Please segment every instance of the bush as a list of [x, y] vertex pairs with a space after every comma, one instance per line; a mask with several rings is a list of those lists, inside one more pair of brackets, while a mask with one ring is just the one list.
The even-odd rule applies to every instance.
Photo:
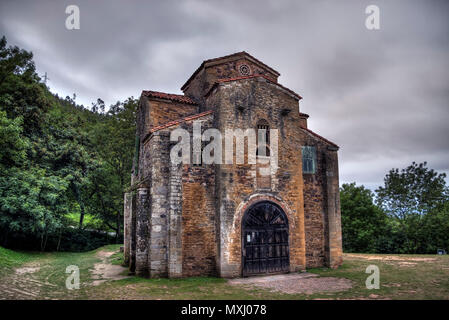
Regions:
[[[69, 228], [64, 228], [60, 234], [49, 235], [46, 241], [45, 251], [67, 251], [76, 252], [89, 251], [108, 244], [115, 244], [115, 236], [111, 236], [107, 232], [101, 231], [89, 230], [67, 227]], [[31, 250], [36, 251], [40, 250], [42, 239], [29, 234], [17, 233], [13, 233], [9, 232], [7, 241], [4, 245], [12, 249]], [[123, 242], [123, 236], [121, 235], [118, 242]]]

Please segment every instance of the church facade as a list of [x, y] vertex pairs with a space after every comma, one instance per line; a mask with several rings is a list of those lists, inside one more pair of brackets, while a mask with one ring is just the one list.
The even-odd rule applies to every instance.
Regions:
[[[245, 52], [240, 52], [231, 55], [204, 61], [181, 88], [183, 95], [149, 91], [142, 91], [137, 116], [136, 151], [130, 189], [126, 191], [124, 200], [125, 260], [132, 272], [144, 277], [167, 277], [210, 276], [233, 277], [301, 271], [311, 267], [338, 267], [342, 262], [342, 249], [338, 171], [338, 146], [309, 129], [307, 125], [308, 115], [300, 112], [299, 102], [302, 96], [279, 84], [277, 71]], [[232, 153], [243, 145], [242, 162], [236, 161], [238, 154], [222, 161], [208, 162], [204, 155], [205, 149], [210, 154], [211, 149], [206, 146], [211, 141], [220, 142], [219, 148], [213, 149], [212, 155], [225, 158], [225, 146], [221, 155], [218, 151], [225, 142], [231, 142]], [[174, 149], [179, 143], [179, 132], [187, 133], [188, 146], [200, 145], [201, 149], [183, 149], [175, 153], [190, 161], [174, 161]], [[248, 134], [240, 140], [237, 134], [229, 140], [211, 139], [207, 132], [223, 133], [228, 132]], [[251, 149], [249, 129], [256, 129], [256, 150]]]

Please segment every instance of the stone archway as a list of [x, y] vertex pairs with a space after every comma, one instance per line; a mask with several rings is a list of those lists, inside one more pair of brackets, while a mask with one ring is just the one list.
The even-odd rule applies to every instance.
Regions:
[[287, 216], [283, 209], [275, 203], [270, 201], [264, 200], [252, 204], [245, 212], [242, 219], [241, 231], [242, 239], [242, 275], [246, 276], [258, 274], [265, 274], [285, 272], [289, 272], [290, 265], [289, 256], [289, 224]]

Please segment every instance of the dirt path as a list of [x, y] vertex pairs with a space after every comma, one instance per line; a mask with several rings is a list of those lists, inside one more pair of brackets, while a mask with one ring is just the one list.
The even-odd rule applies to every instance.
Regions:
[[363, 254], [352, 254], [346, 253], [344, 257], [357, 258], [359, 259], [362, 258], [366, 260], [370, 260], [391, 261], [402, 261], [407, 262], [405, 261], [422, 262], [432, 262], [437, 260], [436, 258], [424, 257], [412, 257], [396, 255], [379, 255], [369, 254], [371, 255]]
[[46, 292], [51, 288], [57, 287], [55, 285], [50, 283], [45, 279], [38, 277], [37, 274], [41, 268], [41, 262], [33, 261], [13, 270], [9, 275], [1, 279], [0, 286], [0, 299], [17, 299], [21, 300], [26, 299], [48, 299], [51, 297], [42, 296], [42, 292]]
[[[8, 300], [13, 299], [22, 300], [39, 299], [43, 300], [56, 299], [73, 299], [82, 298], [86, 290], [68, 290], [65, 286], [65, 282], [67, 275], [65, 271], [66, 266], [72, 263], [50, 254], [38, 258], [19, 267], [11, 270], [0, 278], [0, 300]], [[112, 251], [101, 250], [95, 254], [101, 261], [97, 263], [93, 263], [89, 268], [89, 272], [85, 278], [81, 281], [81, 289], [96, 286], [107, 281], [124, 279], [128, 277], [121, 274], [127, 269], [119, 265], [112, 265], [109, 258], [116, 252]]]
[[274, 291], [291, 294], [310, 294], [326, 292], [335, 292], [348, 290], [352, 288], [352, 281], [344, 278], [324, 277], [320, 277], [315, 274], [304, 272], [306, 273], [294, 273], [282, 275], [264, 276], [234, 279], [228, 281], [230, 284], [243, 286], [248, 288], [257, 287], [268, 289]]
[[129, 277], [122, 274], [128, 269], [120, 265], [113, 265], [109, 262], [108, 258], [116, 252], [110, 251], [100, 251], [96, 254], [101, 260], [101, 262], [94, 264], [94, 268], [91, 271], [93, 280], [92, 285], [96, 286], [107, 281], [114, 280], [119, 280], [124, 279]]

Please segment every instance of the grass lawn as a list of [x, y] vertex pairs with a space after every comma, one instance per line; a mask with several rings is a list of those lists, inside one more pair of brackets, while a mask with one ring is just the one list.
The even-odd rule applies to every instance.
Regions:
[[[346, 278], [352, 280], [352, 288], [346, 291], [308, 294], [290, 294], [244, 285], [231, 285], [225, 279], [208, 277], [203, 277], [180, 279], [146, 279], [135, 277], [127, 277], [126, 269], [120, 267], [124, 259], [119, 251], [120, 245], [110, 245], [86, 253], [33, 253], [17, 252], [0, 248], [0, 299], [230, 299], [400, 299], [449, 299], [449, 255], [442, 256], [432, 255], [388, 255], [366, 254], [345, 254], [343, 266], [335, 270], [323, 268], [309, 269], [308, 272], [315, 273], [322, 277]], [[65, 271], [68, 265], [75, 265], [80, 268], [80, 290], [68, 290], [65, 286], [67, 275]], [[366, 267], [372, 264], [380, 268], [380, 289], [367, 290], [365, 286], [365, 280], [370, 275], [365, 273]], [[121, 276], [113, 279], [108, 274], [110, 270]]]

